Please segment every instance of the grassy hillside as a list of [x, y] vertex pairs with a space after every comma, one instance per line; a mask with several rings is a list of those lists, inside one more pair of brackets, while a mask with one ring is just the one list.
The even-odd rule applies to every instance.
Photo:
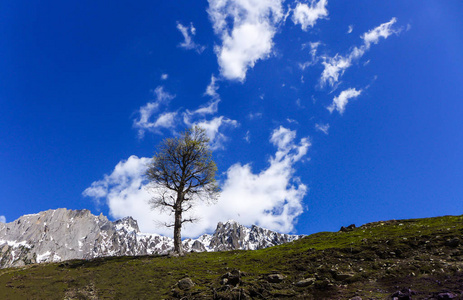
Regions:
[[[314, 234], [292, 243], [256, 251], [238, 251], [207, 253], [191, 253], [183, 257], [158, 256], [101, 258], [89, 261], [77, 260], [60, 263], [33, 265], [22, 268], [0, 270], [0, 299], [221, 299], [274, 299], [289, 298], [312, 299], [361, 299], [392, 299], [393, 294], [400, 299], [449, 299], [462, 297], [463, 283], [463, 216], [447, 216], [435, 218], [380, 222], [367, 224], [346, 232], [325, 232]], [[186, 279], [190, 278], [194, 285], [190, 288]]]

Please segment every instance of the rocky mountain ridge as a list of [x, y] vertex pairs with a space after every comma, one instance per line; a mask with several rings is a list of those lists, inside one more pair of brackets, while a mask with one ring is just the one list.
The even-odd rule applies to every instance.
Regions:
[[[10, 223], [0, 223], [0, 268], [25, 265], [34, 263], [62, 261], [72, 259], [89, 259], [108, 256], [129, 256], [159, 254], [168, 254], [173, 248], [173, 242], [171, 238], [155, 234], [140, 233], [137, 221], [130, 217], [124, 218], [113, 222], [103, 215], [95, 216], [88, 210], [68, 210], [64, 208], [59, 209], [45, 211], [37, 214], [25, 215]], [[201, 252], [205, 251], [250, 250], [260, 249], [289, 242], [302, 236], [282, 234], [253, 225], [250, 229], [231, 220], [225, 223], [219, 223], [213, 235], [205, 234], [196, 239], [184, 239], [183, 246], [185, 251]]]

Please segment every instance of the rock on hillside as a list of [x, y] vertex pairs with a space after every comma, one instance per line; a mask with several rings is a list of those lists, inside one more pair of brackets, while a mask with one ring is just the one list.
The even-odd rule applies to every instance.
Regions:
[[[156, 234], [146, 234], [139, 231], [137, 221], [130, 217], [112, 222], [103, 215], [95, 216], [88, 210], [69, 210], [62, 208], [23, 216], [11, 223], [0, 223], [0, 268], [45, 262], [54, 262], [72, 259], [89, 259], [97, 257], [111, 256], [165, 254], [173, 249], [173, 239]], [[215, 232], [211, 235], [205, 234], [196, 239], [187, 239], [183, 241], [184, 251], [218, 251], [242, 249], [246, 250], [260, 249], [292, 241], [302, 236], [282, 234], [255, 226], [248, 228], [241, 225], [234, 221], [229, 221], [224, 224], [219, 223]]]

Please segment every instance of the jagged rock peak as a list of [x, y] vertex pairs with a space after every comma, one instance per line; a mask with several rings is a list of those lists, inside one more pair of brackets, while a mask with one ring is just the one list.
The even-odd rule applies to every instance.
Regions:
[[117, 229], [120, 230], [124, 229], [125, 230], [128, 232], [132, 232], [139, 233], [140, 231], [138, 226], [138, 222], [130, 216], [123, 218], [113, 222], [116, 226]]
[[[78, 210], [70, 210], [62, 208], [29, 215], [25, 215], [14, 221], [6, 224], [0, 222], [0, 268], [43, 262], [53, 262], [72, 259], [87, 259], [105, 256], [138, 255], [165, 254], [173, 250], [173, 240], [168, 237], [140, 232], [137, 221], [130, 217], [125, 218], [112, 222], [102, 214], [95, 216], [88, 209]], [[205, 234], [196, 239], [187, 239], [182, 242], [184, 250], [199, 252], [203, 251], [248, 250], [260, 249], [292, 241], [302, 236], [282, 234], [255, 226], [251, 228], [246, 227], [233, 220], [224, 223], [219, 223], [215, 232], [211, 235]]]

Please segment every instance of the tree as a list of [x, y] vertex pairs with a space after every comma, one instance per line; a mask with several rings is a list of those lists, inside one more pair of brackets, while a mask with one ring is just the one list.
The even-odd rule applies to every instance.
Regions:
[[162, 210], [166, 210], [174, 215], [174, 222], [163, 224], [168, 227], [174, 227], [174, 252], [178, 254], [183, 254], [183, 249], [181, 241], [181, 229], [183, 223], [196, 221], [198, 219], [191, 217], [184, 219], [182, 215], [193, 207], [197, 201], [215, 202], [219, 195], [219, 188], [215, 179], [215, 175], [217, 168], [215, 163], [212, 158], [212, 154], [209, 148], [209, 139], [206, 134], [204, 129], [196, 126], [187, 130], [178, 137], [165, 139], [160, 143], [156, 152], [146, 172], [146, 174], [151, 183], [151, 189], [154, 195], [150, 202], [152, 209], [158, 208]]

